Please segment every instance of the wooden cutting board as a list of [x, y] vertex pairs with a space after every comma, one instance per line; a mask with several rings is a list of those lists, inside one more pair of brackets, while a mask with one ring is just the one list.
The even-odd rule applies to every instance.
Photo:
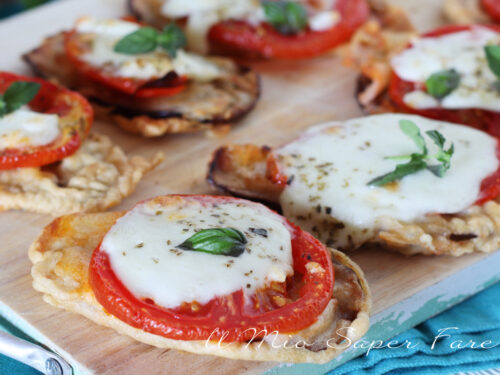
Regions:
[[[44, 303], [40, 294], [32, 289], [27, 249], [42, 227], [51, 221], [51, 217], [19, 212], [0, 213], [0, 313], [33, 337], [59, 353], [73, 365], [76, 374], [199, 374], [258, 374], [266, 371], [270, 374], [322, 374], [367, 349], [351, 349], [341, 357], [325, 365], [282, 365], [231, 360], [159, 349], [136, 342], [97, 325], [78, 315], [62, 311]], [[137, 201], [156, 195], [170, 193], [208, 193], [213, 192], [205, 182], [206, 166], [212, 151], [221, 144], [234, 142], [278, 145], [291, 139], [302, 130], [315, 123], [336, 119], [344, 119], [362, 115], [353, 97], [356, 73], [342, 66], [335, 56], [324, 57], [300, 62], [264, 62], [252, 64], [262, 75], [262, 97], [255, 110], [224, 137], [210, 137], [204, 134], [170, 136], [159, 139], [144, 139], [126, 134], [110, 124], [96, 123], [94, 129], [109, 135], [128, 152], [150, 155], [161, 149], [166, 153], [166, 161], [141, 182], [136, 192], [119, 206], [117, 210], [130, 208]], [[365, 249], [352, 255], [364, 270], [372, 287], [374, 302], [372, 326], [366, 340], [385, 340], [409, 328], [499, 280], [500, 253], [465, 256], [457, 259], [449, 257], [407, 257], [374, 249]], [[23, 73], [31, 73], [20, 59], [20, 55], [38, 44], [44, 36], [71, 26], [80, 15], [119, 16], [126, 13], [124, 0], [67, 0], [53, 3], [0, 23], [0, 69]], [[407, 8], [420, 31], [440, 25], [439, 10], [441, 1], [427, 0], [400, 0], [401, 5]]]

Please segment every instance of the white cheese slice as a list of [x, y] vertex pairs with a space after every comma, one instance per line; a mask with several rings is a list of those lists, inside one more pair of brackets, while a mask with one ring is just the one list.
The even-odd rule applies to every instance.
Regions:
[[[205, 205], [188, 198], [167, 207], [162, 207], [155, 203], [149, 202], [138, 205], [123, 217], [119, 219], [103, 239], [102, 248], [109, 255], [112, 268], [124, 285], [137, 297], [142, 299], [150, 298], [157, 304], [167, 308], [174, 308], [185, 302], [196, 301], [203, 304], [218, 296], [226, 295], [242, 289], [247, 295], [273, 281], [284, 282], [287, 276], [293, 273], [290, 230], [283, 218], [260, 204], [240, 201], [218, 201]], [[193, 251], [183, 251], [176, 247], [194, 234], [198, 230], [218, 227], [230, 227], [240, 230], [247, 238], [246, 251], [238, 257], [216, 255]], [[251, 228], [265, 229], [267, 237], [253, 233]]]
[[8, 148], [19, 148], [31, 146], [40, 146], [49, 144], [60, 136], [59, 121], [59, 117], [54, 114], [46, 114], [33, 111], [26, 106], [19, 109], [0, 118], [0, 150], [4, 150]]
[[[222, 21], [232, 19], [245, 21], [255, 26], [267, 20], [260, 0], [166, 0], [163, 4], [161, 11], [164, 16], [174, 19], [188, 17], [186, 28], [186, 35], [188, 39], [188, 43], [191, 49], [200, 53], [208, 53], [208, 49], [207, 34], [212, 26]], [[340, 14], [336, 11], [332, 11], [335, 4], [335, 0], [325, 0], [315, 2], [313, 7], [309, 1], [302, 0], [297, 2], [302, 3], [305, 7], [308, 14], [308, 23], [311, 29], [315, 31], [320, 31], [328, 29], [334, 26], [340, 19]]]
[[395, 56], [391, 61], [392, 67], [398, 76], [405, 80], [415, 82], [424, 83], [429, 76], [436, 72], [448, 69], [454, 69], [461, 75], [461, 82], [457, 89], [440, 101], [420, 90], [406, 94], [404, 98], [405, 103], [411, 107], [421, 109], [440, 107], [450, 109], [475, 108], [496, 111], [500, 111], [500, 92], [494, 85], [498, 80], [488, 65], [484, 49], [487, 44], [500, 44], [500, 34], [490, 29], [483, 27], [474, 27], [469, 31], [463, 31], [432, 38], [419, 38], [413, 41], [412, 47]]
[[[382, 227], [385, 218], [392, 218], [407, 222], [417, 221], [432, 213], [457, 213], [474, 204], [478, 197], [482, 180], [498, 169], [499, 162], [496, 156], [497, 141], [493, 137], [472, 128], [410, 115], [394, 114], [383, 114], [327, 124], [313, 128], [296, 140], [275, 151], [283, 171], [289, 178], [293, 178], [282, 194], [280, 200], [285, 216], [319, 237], [329, 245], [341, 247], [357, 246], [373, 236], [374, 232]], [[399, 128], [400, 119], [412, 120], [420, 129], [422, 134], [429, 130], [439, 130], [446, 139], [446, 149], [453, 141], [455, 149], [450, 168], [442, 178], [437, 177], [429, 171], [425, 170], [406, 176], [397, 183], [384, 187], [367, 186], [368, 182], [374, 178], [392, 171], [401, 161], [387, 160], [387, 156], [407, 155], [418, 151], [416, 145]], [[436, 146], [425, 134], [430, 154], [436, 153]]]
[[202, 57], [179, 49], [175, 58], [171, 58], [166, 52], [160, 48], [150, 53], [140, 54], [126, 54], [114, 52], [114, 47], [119, 40], [140, 28], [139, 24], [121, 20], [108, 19], [100, 20], [89, 17], [83, 17], [76, 23], [76, 31], [83, 34], [88, 34], [93, 37], [91, 50], [82, 55], [82, 59], [91, 65], [102, 68], [113, 75], [125, 78], [150, 79], [160, 78], [173, 71], [199, 81], [210, 81], [224, 74], [218, 66]]

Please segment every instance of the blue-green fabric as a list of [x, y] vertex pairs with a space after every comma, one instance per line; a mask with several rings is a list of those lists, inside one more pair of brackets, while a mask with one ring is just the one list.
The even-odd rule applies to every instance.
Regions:
[[[411, 343], [412, 348], [385, 348], [372, 350], [368, 355], [357, 358], [330, 372], [329, 375], [377, 375], [384, 374], [391, 375], [402, 374], [411, 375], [434, 374], [439, 375], [452, 374], [464, 371], [475, 371], [494, 368], [500, 368], [500, 283], [499, 283], [449, 310], [394, 338], [397, 343], [392, 343], [393, 347], [406, 343]], [[476, 349], [464, 348], [456, 348], [461, 343], [469, 343], [471, 339], [476, 345]], [[439, 332], [444, 329], [440, 335], [450, 335], [436, 340]], [[480, 348], [481, 342], [485, 348]]]
[[[374, 349], [368, 355], [357, 358], [330, 372], [329, 375], [377, 375], [381, 374], [394, 375], [404, 374], [409, 375], [423, 375], [427, 374], [440, 375], [456, 373], [462, 371], [474, 371], [493, 368], [500, 368], [500, 283], [499, 283], [469, 299], [393, 339], [400, 344], [406, 340], [417, 348], [411, 349]], [[0, 355], [0, 375], [39, 375], [40, 373]], [[492, 346], [495, 342], [497, 347], [486, 349], [453, 349], [451, 344], [460, 340], [467, 343], [471, 339], [478, 344], [489, 340], [493, 343], [485, 346]], [[437, 340], [435, 347], [431, 349], [432, 344], [440, 329], [457, 326], [458, 330], [447, 330], [451, 337]], [[5, 321], [0, 320], [0, 324], [8, 331], [21, 337], [26, 338], [24, 334]]]
[[[0, 354], [0, 375], [41, 375], [43, 374], [22, 363], [13, 360], [7, 357]], [[7, 332], [21, 338], [25, 340], [32, 341], [31, 338], [18, 329], [9, 322], [0, 316], [0, 330]]]

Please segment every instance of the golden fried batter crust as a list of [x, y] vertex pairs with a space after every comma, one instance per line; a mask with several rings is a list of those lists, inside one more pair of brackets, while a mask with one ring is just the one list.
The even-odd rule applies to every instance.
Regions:
[[[362, 337], [368, 329], [371, 304], [371, 296], [364, 275], [357, 265], [340, 252], [332, 249], [332, 258], [335, 268], [335, 279], [334, 296], [324, 312], [313, 326], [294, 335], [280, 335], [272, 342], [273, 336], [267, 340], [249, 343], [236, 343], [220, 346], [215, 342], [174, 340], [151, 334], [130, 326], [106, 312], [96, 300], [88, 281], [88, 267], [92, 252], [112, 225], [124, 212], [91, 214], [76, 214], [60, 217], [47, 226], [29, 249], [29, 256], [33, 264], [32, 271], [34, 289], [44, 293], [44, 300], [52, 305], [81, 314], [99, 324], [112, 328], [118, 332], [148, 344], [163, 348], [171, 348], [201, 354], [210, 354], [235, 359], [267, 361], [325, 363], [345, 350], [346, 345], [336, 333], [339, 328], [341, 334], [353, 342]], [[303, 338], [310, 344], [308, 347], [288, 348]], [[288, 340], [287, 348], [283, 348], [282, 344], [284, 339]]]
[[119, 147], [112, 144], [109, 138], [103, 135], [91, 134], [83, 143], [80, 149], [74, 154], [54, 164], [39, 168], [22, 168], [11, 170], [0, 171], [0, 210], [20, 209], [40, 213], [56, 215], [77, 212], [84, 212], [101, 211], [118, 204], [125, 197], [131, 194], [145, 173], [153, 168], [163, 160], [161, 152], [151, 159], [140, 156], [127, 157]]
[[367, 23], [360, 27], [342, 53], [344, 64], [359, 70], [365, 79], [364, 84], [358, 86], [357, 101], [370, 113], [377, 113], [381, 111], [379, 106], [367, 107], [373, 104], [375, 100], [388, 86], [391, 74], [390, 58], [405, 48], [412, 37], [417, 35], [416, 31], [405, 12], [400, 8], [389, 5], [384, 0], [372, 0], [371, 5], [374, 15]]
[[[457, 256], [474, 252], [491, 252], [497, 250], [500, 246], [500, 203], [498, 199], [479, 206], [475, 205], [459, 213], [443, 215], [437, 214], [429, 215], [417, 222], [403, 222], [390, 218], [385, 218], [381, 223], [380, 227], [376, 229], [370, 243], [378, 243], [389, 249], [395, 250], [408, 255], [416, 254], [437, 255], [443, 254]], [[265, 161], [272, 151], [269, 147], [259, 147], [252, 145], [228, 145], [220, 148], [215, 152], [209, 168], [208, 181], [219, 189], [240, 196], [254, 198], [278, 204], [279, 200], [279, 189], [267, 179], [265, 173]], [[328, 240], [335, 237], [335, 225], [317, 225], [317, 231], [311, 234], [328, 244]], [[256, 150], [260, 150], [260, 157], [255, 158]]]
[[488, 23], [492, 22], [491, 18], [482, 10], [479, 1], [481, 0], [445, 0], [443, 6], [443, 16], [448, 22], [456, 24], [467, 24]]

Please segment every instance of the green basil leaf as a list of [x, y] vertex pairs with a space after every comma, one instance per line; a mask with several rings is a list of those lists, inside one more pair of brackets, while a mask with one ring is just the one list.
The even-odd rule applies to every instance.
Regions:
[[308, 23], [306, 10], [302, 4], [290, 1], [264, 1], [262, 4], [266, 17], [268, 23], [281, 34], [288, 35], [296, 34], [306, 28]]
[[7, 89], [3, 95], [2, 99], [3, 105], [2, 104], [1, 114], [4, 115], [12, 112], [17, 110], [22, 106], [30, 102], [37, 94], [40, 89], [41, 85], [35, 82], [21, 81], [16, 81], [11, 84]]
[[442, 99], [448, 95], [457, 88], [460, 82], [460, 76], [458, 72], [454, 69], [450, 69], [437, 72], [431, 75], [425, 82], [427, 91], [430, 95], [438, 99]]
[[487, 58], [488, 64], [493, 73], [495, 74], [498, 79], [500, 79], [500, 46], [498, 45], [489, 45], [484, 47], [485, 53]]
[[174, 23], [168, 24], [158, 36], [157, 41], [160, 46], [167, 51], [167, 52], [172, 58], [176, 57], [177, 50], [185, 47], [187, 43], [187, 40], [182, 30]]
[[247, 240], [243, 233], [233, 228], [215, 228], [211, 229], [205, 229], [198, 232], [176, 247], [183, 250], [199, 251], [216, 255], [221, 255], [237, 257], [244, 252]]
[[158, 31], [151, 27], [142, 27], [137, 30], [127, 35], [117, 42], [114, 48], [114, 51], [119, 53], [126, 54], [138, 54], [147, 53], [155, 50], [157, 46]]
[[440, 165], [433, 165], [427, 166], [427, 169], [432, 172], [435, 176], [442, 178], [446, 172], [447, 168], [443, 165], [442, 164]]
[[429, 130], [431, 131], [427, 131], [426, 133], [434, 142], [440, 149], [443, 149], [445, 143], [445, 139], [443, 135], [438, 131], [434, 130]]
[[399, 125], [400, 129], [410, 138], [412, 139], [422, 153], [427, 154], [427, 148], [423, 137], [420, 132], [420, 130], [415, 123], [409, 120], [400, 120]]
[[408, 163], [402, 164], [397, 165], [394, 171], [388, 173], [373, 179], [367, 185], [382, 186], [391, 182], [399, 180], [406, 176], [417, 172], [427, 168], [426, 162], [422, 159], [422, 155], [418, 154], [413, 154], [410, 161]]

